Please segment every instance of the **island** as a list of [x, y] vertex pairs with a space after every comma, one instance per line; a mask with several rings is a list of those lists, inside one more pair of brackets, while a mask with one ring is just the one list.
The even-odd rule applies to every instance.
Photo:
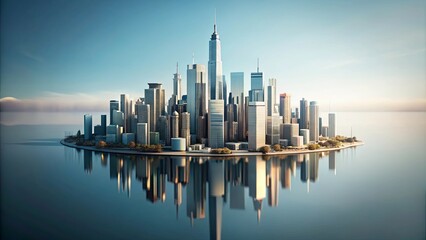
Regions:
[[314, 142], [298, 147], [287, 146], [285, 147], [278, 144], [261, 146], [258, 151], [238, 150], [231, 150], [227, 147], [214, 149], [206, 148], [202, 150], [175, 151], [169, 146], [164, 146], [159, 144], [153, 145], [147, 145], [135, 144], [133, 141], [126, 145], [124, 144], [107, 143], [103, 141], [99, 141], [96, 143], [93, 141], [85, 141], [83, 137], [78, 135], [69, 136], [61, 140], [60, 142], [63, 146], [79, 149], [108, 153], [138, 155], [174, 156], [212, 157], [234, 157], [238, 156], [275, 155], [305, 154], [309, 153], [320, 152], [338, 151], [343, 149], [355, 147], [363, 145], [365, 143], [353, 137], [338, 136], [330, 138], [326, 137], [321, 137], [318, 142]]

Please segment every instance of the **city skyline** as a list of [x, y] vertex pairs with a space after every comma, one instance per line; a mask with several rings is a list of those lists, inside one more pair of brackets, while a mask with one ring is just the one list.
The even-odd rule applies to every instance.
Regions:
[[[386, 110], [426, 110], [425, 86], [425, 34], [424, 21], [418, 21], [425, 18], [424, 3], [420, 1], [392, 1], [354, 4], [329, 1], [323, 5], [313, 4], [270, 2], [264, 5], [251, 2], [239, 6], [241, 10], [260, 9], [254, 15], [241, 11], [231, 11], [236, 3], [217, 2], [206, 4], [180, 5], [172, 2], [158, 6], [154, 3], [134, 3], [124, 6], [109, 3], [98, 7], [96, 3], [57, 3], [46, 6], [30, 6], [24, 2], [7, 2], [2, 2], [2, 66], [0, 100], [3, 111], [24, 110], [70, 111], [107, 110], [108, 104], [104, 98], [115, 99], [118, 94], [125, 92], [134, 100], [140, 97], [147, 82], [162, 82], [167, 96], [172, 94], [173, 78], [178, 61], [182, 80], [182, 94], [186, 93], [186, 72], [184, 66], [191, 64], [195, 54], [195, 63], [208, 66], [207, 40], [210, 35], [216, 7], [218, 32], [221, 32], [223, 73], [228, 80], [232, 72], [244, 72], [245, 95], [250, 88], [249, 74], [256, 71], [256, 60], [260, 57], [260, 67], [266, 83], [271, 77], [277, 79], [277, 94], [291, 93], [293, 99], [315, 100], [326, 109], [333, 111], [352, 110], [359, 111]], [[26, 11], [29, 16], [23, 19], [18, 11]], [[298, 105], [296, 101], [292, 101], [292, 108]]]

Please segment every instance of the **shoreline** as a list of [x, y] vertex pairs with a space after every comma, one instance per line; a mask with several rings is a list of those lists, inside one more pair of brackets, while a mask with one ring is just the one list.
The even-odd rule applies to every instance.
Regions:
[[342, 147], [336, 148], [325, 148], [313, 150], [303, 149], [288, 150], [284, 150], [279, 152], [271, 152], [265, 154], [261, 152], [249, 152], [245, 150], [235, 150], [230, 154], [216, 154], [195, 152], [191, 152], [165, 151], [157, 153], [158, 152], [141, 152], [126, 148], [121, 149], [117, 148], [97, 148], [94, 146], [78, 146], [75, 144], [65, 142], [63, 138], [60, 142], [64, 146], [73, 148], [78, 149], [88, 150], [98, 152], [133, 155], [159, 156], [172, 156], [211, 157], [226, 157], [249, 156], [268, 156], [283, 155], [302, 154], [319, 152], [323, 152], [338, 151], [340, 150], [364, 145], [364, 142], [348, 143], [344, 143]]

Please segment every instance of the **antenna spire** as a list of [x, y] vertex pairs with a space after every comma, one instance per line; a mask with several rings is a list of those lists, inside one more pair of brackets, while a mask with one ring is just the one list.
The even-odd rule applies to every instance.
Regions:
[[192, 54], [192, 64], [196, 64], [195, 63], [194, 51]]
[[177, 61], [176, 68], [176, 74], [178, 74], [179, 73], [178, 68], [178, 63]]
[[216, 33], [216, 9], [215, 7], [214, 21], [214, 33]]
[[257, 58], [257, 72], [259, 72], [259, 58]]

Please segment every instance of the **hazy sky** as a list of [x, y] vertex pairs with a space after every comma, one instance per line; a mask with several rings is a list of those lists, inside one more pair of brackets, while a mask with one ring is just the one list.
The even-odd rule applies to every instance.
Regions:
[[129, 93], [132, 99], [143, 95], [148, 82], [163, 82], [168, 98], [172, 89], [172, 78], [178, 60], [182, 76], [183, 90], [186, 94], [186, 65], [192, 63], [192, 54], [195, 53], [195, 62], [207, 65], [208, 57], [208, 42], [213, 29], [214, 9], [217, 8], [217, 21], [222, 47], [223, 70], [229, 85], [230, 71], [245, 71], [246, 90], [249, 90], [250, 72], [256, 71], [256, 58], [260, 57], [260, 68], [266, 78], [277, 78], [278, 93], [287, 92], [293, 94], [292, 105], [296, 106], [301, 97], [319, 101], [321, 109], [341, 110], [346, 105], [348, 110], [369, 110], [378, 108], [404, 110], [426, 109], [426, 0], [344, 1], [339, 0], [303, 1], [153, 1], [149, 2], [139, 1], [19, 1], [1, 1], [1, 73], [0, 98], [11, 97], [20, 99], [22, 103], [44, 104], [73, 109], [106, 108], [110, 98], [118, 99], [120, 93]]

